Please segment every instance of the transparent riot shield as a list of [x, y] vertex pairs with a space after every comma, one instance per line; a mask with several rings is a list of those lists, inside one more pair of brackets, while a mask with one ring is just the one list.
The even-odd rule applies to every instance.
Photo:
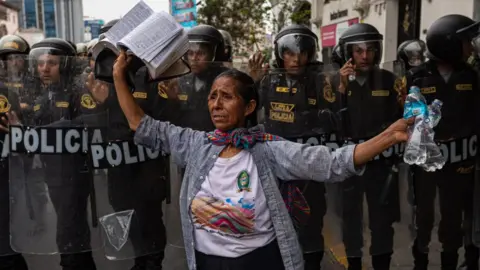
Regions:
[[[163, 220], [163, 203], [169, 198], [170, 170], [169, 157], [160, 151], [153, 151], [134, 144], [132, 132], [118, 102], [113, 84], [107, 83], [94, 78], [92, 73], [86, 81], [93, 94], [94, 98], [102, 104], [109, 113], [108, 129], [103, 142], [92, 144], [93, 166], [101, 171], [101, 175], [107, 175], [94, 182], [97, 189], [105, 190], [107, 196], [98, 199], [101, 203], [98, 212], [99, 222], [104, 240], [105, 248], [105, 256], [110, 260], [123, 260], [144, 257], [148, 264], [161, 265], [166, 242], [166, 232]], [[132, 95], [140, 107], [148, 114], [157, 119], [168, 121], [169, 112], [166, 95], [156, 83], [147, 81], [147, 69], [143, 68], [138, 71]]]
[[[412, 242], [410, 230], [412, 222], [412, 205], [408, 202], [409, 188], [407, 179], [398, 177], [401, 161], [402, 145], [397, 145], [386, 151], [367, 164], [365, 174], [347, 179], [340, 183], [318, 183], [310, 181], [298, 181], [282, 182], [281, 190], [290, 211], [308, 264], [308, 258], [323, 252], [324, 256], [344, 265], [355, 263], [365, 264], [371, 265], [370, 257], [377, 258], [393, 255], [392, 264], [404, 265], [403, 255], [409, 248]], [[397, 102], [396, 85], [402, 80], [395, 63], [388, 63], [363, 75], [359, 73], [348, 81], [348, 86], [342, 91], [340, 85], [339, 67], [330, 65], [310, 66], [306, 69], [270, 69], [264, 76], [259, 87], [260, 105], [260, 118], [267, 131], [293, 141], [313, 145], [325, 145], [334, 149], [350, 144], [357, 144], [376, 136], [392, 123], [402, 117], [403, 110]]]
[[[208, 108], [208, 97], [214, 81], [217, 76], [228, 69], [230, 63], [216, 62], [201, 62], [193, 65], [191, 73], [175, 79], [163, 82], [158, 85], [159, 93], [162, 97], [168, 98], [169, 107], [173, 108], [175, 113], [168, 116], [169, 121], [179, 126], [204, 131], [211, 131], [215, 128], [212, 122]], [[182, 181], [185, 172], [186, 164], [177, 164], [171, 159], [170, 174], [170, 185], [171, 203], [166, 205], [165, 210], [165, 217], [166, 227], [168, 234], [166, 252], [165, 264], [168, 269], [187, 269], [183, 237], [181, 227], [179, 204]]]
[[[329, 141], [334, 140], [339, 136], [341, 113], [339, 109], [340, 99], [333, 86], [333, 79], [337, 69], [332, 66], [313, 65], [300, 69], [288, 69], [280, 68], [266, 70], [259, 83], [259, 120], [264, 125], [266, 132], [277, 135], [294, 142], [310, 145], [322, 145]], [[298, 238], [306, 259], [308, 257], [319, 261], [326, 248], [335, 246], [331, 231], [336, 227], [328, 224], [334, 223], [334, 211], [329, 211], [328, 206], [330, 187], [322, 182], [310, 181], [306, 179], [299, 179], [295, 181], [285, 181], [279, 178], [280, 184], [280, 190], [297, 232]], [[252, 74], [260, 74], [263, 72], [259, 71]]]
[[[9, 161], [12, 157], [9, 155], [8, 134], [7, 130], [0, 130], [1, 153], [0, 158], [0, 214], [0, 257], [11, 255], [15, 253], [10, 246], [10, 217], [9, 182]], [[7, 61], [0, 61], [0, 76], [1, 80], [0, 87], [0, 114], [3, 118], [6, 112], [18, 110], [19, 108], [18, 100], [10, 100], [10, 82], [7, 81]]]
[[20, 78], [21, 87], [9, 87], [7, 99], [0, 101], [1, 105], [12, 110], [9, 116], [9, 137], [8, 141], [11, 158], [9, 163], [10, 181], [10, 244], [14, 251], [26, 254], [69, 254], [97, 250], [103, 247], [103, 241], [100, 234], [101, 226], [98, 219], [96, 198], [106, 196], [98, 193], [105, 191], [95, 189], [94, 182], [99, 175], [91, 165], [91, 143], [102, 139], [102, 133], [106, 128], [109, 113], [94, 102], [84, 83], [86, 76], [79, 67], [79, 58], [60, 56], [53, 51], [41, 49], [22, 59], [23, 65], [15, 61], [7, 61], [7, 73], [11, 79]]
[[[366, 165], [366, 170], [362, 176], [354, 176], [340, 183], [328, 184], [328, 206], [334, 215], [327, 214], [326, 219], [325, 244], [336, 260], [345, 265], [364, 265], [387, 269], [391, 265], [411, 265], [411, 256], [404, 256], [409, 253], [412, 242], [412, 225], [413, 207], [411, 198], [413, 190], [409, 184], [407, 169], [402, 160], [403, 145], [395, 145], [376, 157]], [[402, 117], [403, 109], [397, 100], [399, 87], [402, 81], [401, 67], [397, 67], [397, 63], [391, 62], [369, 70], [360, 71], [342, 81], [338, 73], [332, 77], [332, 88], [326, 87], [321, 95], [324, 99], [338, 106], [335, 111], [339, 112], [339, 131], [335, 140], [326, 141], [324, 144], [334, 149], [350, 144], [357, 144], [370, 139], [379, 134], [391, 124]]]

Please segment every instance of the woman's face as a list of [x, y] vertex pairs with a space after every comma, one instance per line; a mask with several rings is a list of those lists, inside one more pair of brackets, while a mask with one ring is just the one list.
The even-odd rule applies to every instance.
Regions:
[[208, 106], [212, 121], [216, 128], [223, 131], [227, 131], [235, 128], [244, 127], [246, 116], [254, 112], [256, 104], [254, 100], [249, 101], [246, 103], [237, 91], [237, 80], [224, 76], [215, 80], [212, 86], [208, 99]]

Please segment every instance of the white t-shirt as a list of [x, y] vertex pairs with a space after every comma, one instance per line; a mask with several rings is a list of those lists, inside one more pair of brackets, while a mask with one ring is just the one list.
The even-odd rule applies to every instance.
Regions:
[[241, 256], [266, 245], [275, 239], [275, 234], [265, 197], [258, 175], [257, 168], [250, 153], [244, 150], [231, 158], [218, 158], [191, 204], [191, 215], [195, 229], [195, 249], [205, 254], [233, 258]]

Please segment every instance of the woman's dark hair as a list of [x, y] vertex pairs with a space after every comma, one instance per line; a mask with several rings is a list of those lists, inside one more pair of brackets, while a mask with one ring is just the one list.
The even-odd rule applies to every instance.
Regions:
[[257, 109], [259, 105], [259, 99], [258, 94], [255, 83], [252, 77], [245, 73], [236, 69], [229, 69], [223, 72], [217, 76], [215, 80], [216, 80], [222, 77], [227, 77], [233, 79], [238, 83], [237, 87], [237, 91], [247, 105], [248, 101], [255, 100], [257, 105], [252, 113], [246, 117], [246, 127], [252, 127], [257, 125]]

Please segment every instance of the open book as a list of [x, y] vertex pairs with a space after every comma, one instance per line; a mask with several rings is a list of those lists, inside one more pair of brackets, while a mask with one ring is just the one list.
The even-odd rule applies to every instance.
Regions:
[[[121, 49], [126, 50], [128, 54], [133, 54], [145, 63], [152, 78], [166, 77], [173, 74], [184, 74], [189, 72], [189, 67], [180, 60], [183, 55], [187, 52], [189, 44], [187, 34], [181, 25], [177, 23], [171, 15], [163, 11], [155, 12], [144, 2], [140, 1], [105, 34], [105, 38], [98, 42], [92, 50], [93, 58], [106, 48], [118, 55]], [[166, 71], [168, 75], [164, 74]]]

